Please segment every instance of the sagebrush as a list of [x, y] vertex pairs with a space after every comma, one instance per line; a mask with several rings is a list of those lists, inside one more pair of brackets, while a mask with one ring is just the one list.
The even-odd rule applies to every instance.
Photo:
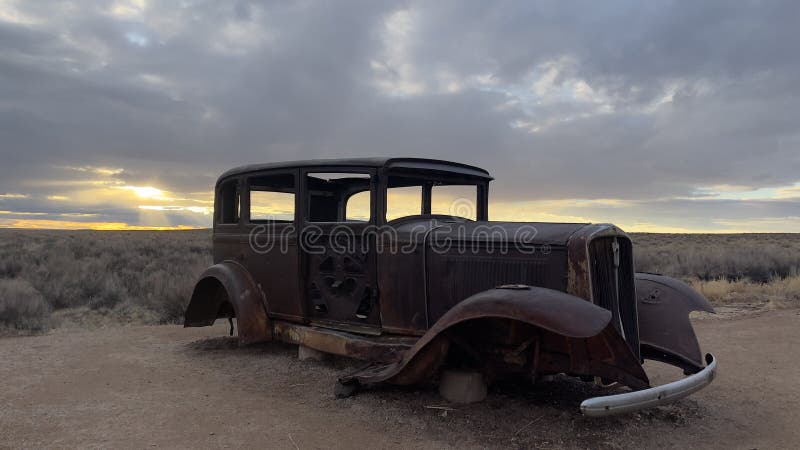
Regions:
[[13, 278], [9, 279], [0, 279], [0, 326], [7, 331], [41, 331], [48, 328], [48, 319], [51, 308], [41, 295], [27, 280], [20, 278]]
[[[96, 231], [0, 230], [0, 312], [0, 321], [8, 328], [40, 330], [46, 328], [51, 311], [75, 309], [113, 315], [124, 321], [129, 318], [146, 318], [145, 322], [172, 323], [180, 321], [197, 277], [211, 262], [211, 230], [171, 231]], [[31, 305], [26, 310], [18, 305], [27, 303]]]
[[636, 270], [663, 274], [682, 279], [714, 280], [724, 278], [731, 280], [747, 279], [754, 282], [766, 282], [778, 278], [794, 277], [800, 274], [800, 234], [784, 233], [764, 234], [676, 234], [630, 233], [633, 242]]

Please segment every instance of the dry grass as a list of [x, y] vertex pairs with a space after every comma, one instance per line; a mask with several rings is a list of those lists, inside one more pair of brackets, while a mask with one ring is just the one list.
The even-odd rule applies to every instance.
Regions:
[[765, 303], [774, 308], [790, 307], [800, 305], [800, 275], [783, 278], [776, 278], [767, 282], [754, 282], [748, 279], [733, 280], [725, 278], [713, 280], [689, 280], [693, 288], [700, 292], [715, 304], [743, 303], [756, 304]]
[[[0, 333], [39, 332], [53, 326], [97, 327], [117, 323], [179, 323], [197, 276], [211, 261], [211, 234], [209, 230], [175, 231], [46, 231], [0, 230]], [[768, 303], [777, 307], [800, 305], [800, 234], [685, 235], [665, 234], [633, 234], [637, 271], [661, 273], [687, 281], [715, 303]]]

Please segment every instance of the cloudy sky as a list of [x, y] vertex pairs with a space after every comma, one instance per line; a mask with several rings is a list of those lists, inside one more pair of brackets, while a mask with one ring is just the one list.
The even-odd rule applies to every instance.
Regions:
[[92, 228], [210, 226], [211, 189], [218, 174], [240, 164], [323, 157], [416, 156], [454, 160], [485, 167], [493, 176], [491, 219], [614, 222], [631, 231], [800, 231], [800, 2], [792, 1], [539, 1], [270, 2], [168, 1], [0, 1], [0, 226]]

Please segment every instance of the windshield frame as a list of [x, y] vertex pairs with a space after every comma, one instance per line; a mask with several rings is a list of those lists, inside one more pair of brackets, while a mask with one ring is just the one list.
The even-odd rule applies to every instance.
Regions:
[[[476, 187], [476, 198], [474, 199], [476, 207], [476, 221], [488, 221], [488, 197], [489, 179], [448, 172], [393, 169], [385, 169], [379, 177], [377, 215], [378, 222], [382, 224], [390, 223], [395, 220], [417, 217], [423, 218], [441, 215], [431, 215], [432, 195], [433, 185], [460, 185]], [[411, 215], [397, 218], [386, 221], [388, 189], [392, 187], [402, 187], [405, 186], [422, 186], [421, 200], [422, 212], [418, 215]], [[390, 180], [394, 177], [408, 179], [409, 183], [390, 185]], [[420, 183], [411, 183], [412, 180]], [[473, 220], [468, 217], [464, 220]]]

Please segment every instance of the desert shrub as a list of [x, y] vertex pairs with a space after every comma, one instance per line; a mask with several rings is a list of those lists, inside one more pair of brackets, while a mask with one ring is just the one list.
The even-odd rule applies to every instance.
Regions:
[[56, 310], [95, 311], [137, 321], [146, 317], [148, 322], [179, 322], [190, 297], [194, 282], [199, 273], [211, 263], [211, 235], [209, 230], [200, 230], [173, 232], [153, 231], [44, 231], [0, 230], [0, 255], [6, 261], [16, 261], [14, 265], [0, 266], [0, 278], [7, 274], [25, 278], [47, 303]]
[[0, 279], [0, 325], [5, 328], [31, 332], [39, 332], [48, 329], [49, 316], [51, 308], [45, 301], [39, 292], [25, 279], [15, 278], [11, 279]]
[[6, 259], [1, 261], [0, 262], [0, 278], [13, 278], [17, 276], [22, 270], [22, 264], [18, 260], [14, 259]]
[[679, 234], [633, 234], [633, 239], [636, 270], [659, 273], [679, 278], [709, 280], [724, 278], [731, 280], [746, 278], [754, 282], [764, 283], [774, 279], [790, 277], [800, 274], [800, 234], [741, 234], [737, 235]]

